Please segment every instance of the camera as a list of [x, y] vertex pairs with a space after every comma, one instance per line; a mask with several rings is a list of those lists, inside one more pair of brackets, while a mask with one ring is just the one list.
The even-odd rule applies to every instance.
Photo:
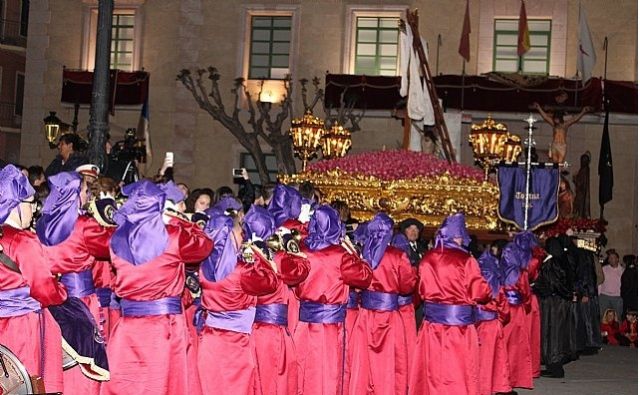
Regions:
[[125, 136], [124, 140], [116, 142], [111, 150], [110, 159], [116, 161], [130, 162], [135, 160], [141, 163], [146, 163], [146, 147], [144, 139], [136, 138], [136, 128], [130, 128], [125, 131]]

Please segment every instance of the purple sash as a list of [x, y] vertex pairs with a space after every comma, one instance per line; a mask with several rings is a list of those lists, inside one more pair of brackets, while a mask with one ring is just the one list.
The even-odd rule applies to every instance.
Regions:
[[398, 304], [399, 306], [403, 306], [408, 305], [413, 303], [413, 295], [399, 295], [398, 298]]
[[209, 327], [237, 332], [241, 333], [250, 334], [252, 330], [252, 326], [256, 313], [256, 308], [252, 306], [244, 310], [239, 310], [219, 312], [207, 311], [205, 325]]
[[121, 310], [120, 299], [121, 298], [118, 298], [115, 292], [112, 292], [110, 298], [110, 302], [108, 307], [111, 309], [117, 310]]
[[476, 317], [477, 321], [490, 321], [494, 320], [498, 318], [498, 316], [497, 312], [485, 310], [480, 307], [478, 307], [476, 311]]
[[90, 269], [81, 272], [64, 274], [59, 281], [66, 286], [69, 297], [70, 296], [77, 297], [79, 298], [93, 294], [96, 292], [93, 281], [92, 272]]
[[358, 294], [355, 290], [350, 290], [349, 292], [349, 296], [347, 304], [347, 309], [358, 309], [359, 306], [358, 301]]
[[122, 316], [127, 317], [138, 317], [155, 316], [169, 314], [182, 314], [182, 304], [180, 296], [171, 296], [155, 300], [143, 301], [138, 301], [127, 299], [121, 299], [120, 303]]
[[313, 323], [336, 324], [344, 322], [346, 317], [346, 304], [325, 304], [308, 301], [301, 301], [299, 318], [301, 322]]
[[430, 321], [428, 322], [454, 326], [459, 326], [470, 325], [474, 323], [476, 319], [475, 314], [475, 306], [471, 305], [455, 305], [436, 303], [424, 302], [424, 312], [425, 320]]
[[399, 307], [398, 302], [398, 294], [381, 292], [375, 291], [363, 290], [361, 294], [361, 303], [362, 307], [368, 310], [385, 311], [397, 311]]
[[256, 308], [256, 312], [254, 322], [258, 322], [272, 324], [282, 326], [288, 326], [288, 304], [275, 304], [257, 305]]
[[510, 305], [514, 305], [516, 306], [522, 304], [522, 298], [520, 293], [516, 290], [506, 290], [506, 298], [508, 302]]
[[101, 287], [95, 289], [100, 305], [103, 308], [107, 308], [110, 306], [111, 300], [112, 290], [109, 288]]
[[24, 315], [31, 312], [37, 312], [41, 310], [41, 306], [39, 302], [30, 296], [30, 288], [27, 286], [22, 287], [9, 290], [0, 290], [0, 318], [14, 317]]

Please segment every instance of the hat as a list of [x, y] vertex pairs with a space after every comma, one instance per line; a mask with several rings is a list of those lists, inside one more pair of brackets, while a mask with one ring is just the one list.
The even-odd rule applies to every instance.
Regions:
[[418, 229], [420, 234], [421, 233], [423, 232], [424, 226], [420, 221], [415, 218], [407, 218], [399, 223], [399, 229], [402, 233], [403, 232], [408, 228], [413, 225], [415, 225]]
[[50, 188], [50, 193], [46, 199], [43, 206], [42, 215], [38, 220], [36, 224], [36, 232], [40, 240], [44, 245], [49, 246], [57, 245], [66, 239], [71, 233], [79, 216], [80, 198], [82, 179], [79, 173], [73, 172], [62, 172], [48, 178], [48, 184]]
[[260, 206], [252, 205], [244, 217], [243, 224], [244, 238], [251, 240], [257, 238], [265, 240], [275, 232], [275, 220], [268, 210]]
[[225, 195], [212, 207], [226, 213], [232, 210], [233, 211], [239, 211], [243, 209], [243, 205], [235, 196]]
[[453, 240], [457, 238], [462, 239], [462, 246], [468, 246], [471, 240], [466, 228], [466, 223], [464, 213], [456, 213], [445, 218], [441, 226], [436, 233], [435, 238], [435, 245], [448, 244], [453, 245]]
[[277, 184], [274, 189], [272, 197], [267, 208], [274, 218], [277, 227], [281, 226], [287, 219], [298, 219], [301, 211], [302, 199], [298, 191], [291, 187], [283, 184]]
[[100, 171], [99, 167], [93, 164], [85, 164], [76, 168], [75, 171], [79, 173], [83, 176], [91, 177], [96, 178], [100, 175]]
[[316, 209], [311, 217], [308, 228], [308, 235], [305, 241], [306, 245], [313, 251], [323, 249], [332, 245], [336, 245], [340, 244], [342, 238], [345, 234], [345, 227], [340, 221], [337, 211], [328, 205], [322, 205]]
[[166, 199], [176, 204], [184, 201], [186, 197], [183, 191], [179, 188], [177, 186], [173, 181], [169, 181], [165, 183], [159, 183], [158, 186], [166, 195]]
[[35, 194], [33, 187], [29, 184], [28, 180], [20, 170], [13, 165], [9, 164], [0, 170], [0, 223], [3, 223], [8, 217], [11, 211], [22, 201]]
[[362, 250], [363, 257], [370, 265], [374, 269], [378, 266], [381, 261], [385, 251], [391, 240], [393, 233], [393, 221], [386, 213], [379, 213], [374, 216], [374, 218], [366, 224], [365, 238]]

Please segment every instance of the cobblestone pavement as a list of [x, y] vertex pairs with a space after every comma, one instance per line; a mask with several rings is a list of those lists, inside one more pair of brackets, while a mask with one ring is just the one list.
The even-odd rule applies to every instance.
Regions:
[[549, 395], [569, 395], [573, 394], [588, 395], [625, 395], [638, 393], [638, 350], [624, 347], [605, 346], [597, 355], [585, 356], [565, 366], [565, 377], [561, 379], [539, 378], [534, 381], [535, 390], [528, 390], [516, 389], [520, 395], [540, 394]]

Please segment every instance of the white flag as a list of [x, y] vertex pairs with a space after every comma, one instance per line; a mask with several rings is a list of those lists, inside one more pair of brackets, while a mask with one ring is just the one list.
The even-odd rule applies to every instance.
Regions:
[[577, 63], [577, 67], [581, 75], [583, 84], [585, 84], [591, 78], [593, 69], [596, 62], [596, 55], [592, 41], [590, 31], [587, 22], [586, 15], [580, 4], [579, 11], [579, 35], [578, 40]]

